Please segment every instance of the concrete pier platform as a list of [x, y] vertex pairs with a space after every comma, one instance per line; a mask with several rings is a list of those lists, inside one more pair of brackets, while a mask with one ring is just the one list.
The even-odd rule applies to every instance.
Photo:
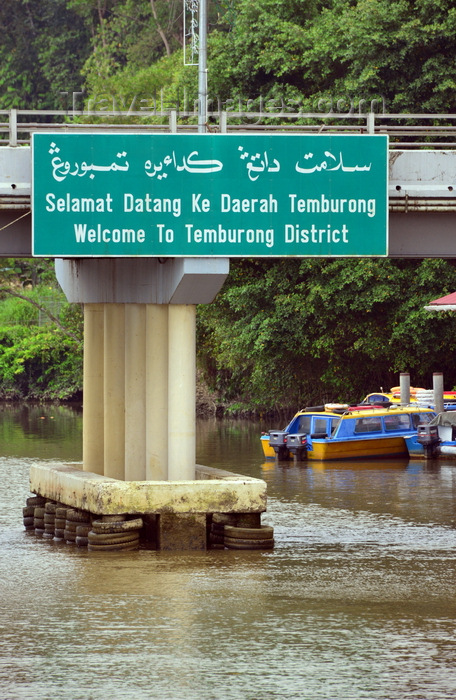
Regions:
[[123, 481], [82, 470], [82, 463], [70, 463], [53, 462], [44, 464], [36, 463], [30, 467], [30, 489], [32, 493], [72, 508], [88, 512], [94, 517], [118, 515], [141, 516], [148, 522], [155, 522], [153, 539], [158, 549], [207, 549], [207, 537], [213, 516], [222, 514], [231, 518], [230, 522], [259, 527], [261, 514], [266, 511], [266, 483], [262, 480], [200, 465], [195, 465], [196, 479], [191, 481]]

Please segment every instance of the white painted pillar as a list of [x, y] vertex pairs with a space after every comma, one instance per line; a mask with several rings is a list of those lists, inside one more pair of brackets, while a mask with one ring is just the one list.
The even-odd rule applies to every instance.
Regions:
[[146, 480], [167, 480], [168, 476], [168, 305], [146, 304]]
[[117, 303], [104, 304], [104, 474], [109, 477], [121, 480], [125, 480], [125, 305]]
[[443, 373], [439, 372], [435, 372], [433, 375], [434, 406], [434, 410], [438, 413], [444, 412], [444, 402], [443, 398], [444, 390]]
[[182, 480], [194, 480], [195, 474], [196, 449], [195, 444], [196, 352], [196, 305], [176, 305], [170, 304], [168, 308], [169, 318], [169, 329], [168, 416], [168, 477], [169, 481]]
[[83, 367], [83, 470], [99, 474], [104, 474], [104, 377], [104, 317], [103, 304], [97, 303], [89, 303], [84, 305], [84, 344]]
[[146, 480], [146, 417], [145, 413], [146, 399], [146, 372], [145, 333], [146, 319], [145, 304], [125, 304], [125, 481]]
[[410, 373], [400, 373], [400, 399], [401, 403], [408, 404], [410, 403]]

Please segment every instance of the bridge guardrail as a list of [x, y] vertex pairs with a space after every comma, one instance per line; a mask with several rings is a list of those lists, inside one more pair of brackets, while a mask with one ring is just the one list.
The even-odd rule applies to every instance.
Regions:
[[[390, 114], [370, 112], [366, 113], [328, 113], [223, 111], [210, 113], [211, 122], [207, 124], [207, 132], [229, 132], [238, 131], [254, 133], [275, 132], [308, 133], [347, 133], [388, 134], [390, 138], [390, 149], [418, 148], [451, 149], [456, 147], [456, 114]], [[120, 132], [127, 131], [149, 132], [153, 131], [190, 132], [199, 130], [195, 112], [171, 110], [154, 110], [148, 113], [141, 111], [117, 111], [27, 110], [0, 110], [0, 145], [17, 146], [30, 143], [32, 132], [46, 130], [82, 132], [92, 129]]]

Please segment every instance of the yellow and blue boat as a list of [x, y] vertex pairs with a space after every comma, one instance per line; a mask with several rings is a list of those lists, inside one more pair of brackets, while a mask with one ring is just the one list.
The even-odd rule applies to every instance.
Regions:
[[296, 413], [284, 430], [278, 431], [272, 430], [261, 436], [263, 452], [266, 459], [331, 460], [344, 460], [384, 458], [407, 456], [408, 452], [404, 437], [417, 433], [418, 426], [430, 422], [436, 415], [434, 410], [416, 405], [352, 406], [330, 405], [305, 409]]

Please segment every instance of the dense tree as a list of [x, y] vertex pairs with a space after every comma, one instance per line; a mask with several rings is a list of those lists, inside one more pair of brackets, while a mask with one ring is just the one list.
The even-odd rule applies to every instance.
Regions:
[[82, 83], [81, 68], [89, 53], [89, 33], [83, 21], [70, 7], [67, 0], [2, 0], [0, 7], [0, 30], [2, 37], [0, 48], [0, 82], [1, 90], [0, 108], [7, 109], [14, 107], [26, 109], [39, 108], [56, 108], [61, 106], [61, 93], [81, 90]]
[[152, 65], [164, 55], [169, 56], [182, 45], [182, 3], [178, 0], [113, 0], [102, 2], [98, 0], [70, 0], [71, 4], [85, 19], [86, 23], [91, 22], [93, 36], [92, 51], [84, 69], [89, 91], [93, 92], [94, 88], [99, 92], [105, 89], [102, 81], [110, 78], [128, 67], [128, 71], [130, 75]]
[[[197, 99], [197, 68], [183, 65], [183, 0], [115, 0], [114, 5], [100, 22], [93, 43], [93, 49], [83, 69], [87, 94], [101, 106], [110, 102], [125, 109], [137, 110], [141, 108], [146, 111], [158, 103], [165, 108], [175, 107], [179, 102], [181, 110], [185, 102], [192, 108], [192, 101]], [[209, 29], [231, 26], [235, 0], [214, 0], [209, 6]], [[87, 0], [70, 0], [83, 11], [87, 12]]]
[[[449, 59], [455, 52], [456, 9], [450, 0], [310, 0], [213, 0], [209, 5], [209, 84], [212, 98], [276, 99], [306, 111], [346, 110], [368, 104], [375, 98], [390, 112], [455, 112], [456, 65]], [[88, 97], [115, 89], [118, 75], [123, 91], [128, 77], [136, 82], [142, 96], [151, 94], [156, 88], [156, 74], [147, 70], [164, 57], [180, 56], [182, 41], [182, 0], [4, 0], [0, 7], [0, 28], [2, 32], [0, 63], [1, 107], [58, 107], [64, 102], [59, 93], [80, 91], [84, 82]], [[168, 85], [173, 95], [177, 86], [196, 91], [196, 70], [177, 70], [174, 58], [170, 64]]]
[[42, 259], [3, 259], [0, 269], [0, 399], [68, 399], [80, 395], [82, 390], [82, 352], [83, 332], [82, 311], [79, 305], [67, 302], [56, 281], [53, 261]]
[[212, 92], [225, 98], [240, 94], [245, 98], [282, 98], [289, 102], [293, 99], [309, 111], [316, 111], [319, 105], [334, 107], [340, 99], [344, 111], [353, 102], [357, 108], [360, 100], [384, 99], [388, 112], [455, 112], [456, 65], [449, 59], [456, 51], [456, 9], [450, 0], [333, 0], [304, 3], [287, 0], [238, 0], [235, 24], [229, 36], [217, 30], [211, 37], [210, 76]]
[[456, 384], [456, 372], [451, 358], [456, 350], [456, 317], [451, 314], [430, 314], [422, 308], [429, 300], [456, 289], [456, 267], [454, 263], [439, 260], [401, 261], [367, 259], [335, 260], [302, 259], [273, 261], [253, 260], [232, 261], [230, 278], [214, 303], [200, 308], [198, 329], [200, 361], [210, 382], [228, 400], [240, 400], [250, 408], [293, 408], [323, 401], [356, 401], [369, 392], [396, 385], [400, 371], [410, 371], [414, 385], [432, 386], [432, 371], [444, 371], [447, 388]]

